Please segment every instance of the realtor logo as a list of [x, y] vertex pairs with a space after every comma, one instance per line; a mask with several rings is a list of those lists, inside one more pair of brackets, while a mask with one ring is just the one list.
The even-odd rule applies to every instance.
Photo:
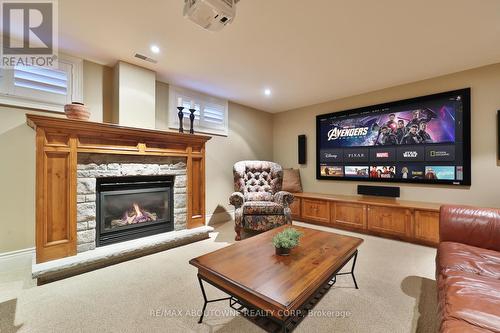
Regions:
[[2, 67], [13, 68], [17, 66], [28, 66], [57, 67], [57, 0], [35, 0], [29, 1], [3, 0], [1, 4], [2, 29], [3, 33], [2, 42]]

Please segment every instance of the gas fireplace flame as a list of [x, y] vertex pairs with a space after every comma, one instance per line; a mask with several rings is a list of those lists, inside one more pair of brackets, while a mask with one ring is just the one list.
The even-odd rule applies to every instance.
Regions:
[[133, 203], [131, 208], [125, 211], [121, 219], [115, 219], [111, 221], [111, 226], [114, 227], [123, 226], [127, 225], [140, 223], [153, 222], [158, 219], [157, 214], [153, 212], [153, 213], [146, 210], [140, 207], [139, 203]]
[[139, 205], [137, 203], [133, 203], [133, 207], [136, 213], [137, 218], [141, 218], [143, 215], [140, 208], [139, 209]]

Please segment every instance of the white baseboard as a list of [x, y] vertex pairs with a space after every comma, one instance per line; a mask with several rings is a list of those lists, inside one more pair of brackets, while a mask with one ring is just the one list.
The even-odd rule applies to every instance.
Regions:
[[35, 253], [35, 248], [33, 247], [29, 248], [14, 251], [8, 252], [0, 253], [0, 260], [5, 260], [20, 257], [29, 256], [33, 257], [33, 256]]
[[227, 218], [228, 213], [230, 215], [230, 219], [234, 220], [234, 210], [229, 210], [231, 211], [227, 211], [213, 214], [206, 214], [205, 219], [207, 226], [209, 222], [213, 217], [219, 222], [223, 222], [228, 221], [230, 220]]
[[35, 248], [34, 247], [8, 252], [0, 253], [0, 272], [4, 272], [17, 269], [24, 268], [29, 264], [29, 268], [34, 260], [35, 256]]

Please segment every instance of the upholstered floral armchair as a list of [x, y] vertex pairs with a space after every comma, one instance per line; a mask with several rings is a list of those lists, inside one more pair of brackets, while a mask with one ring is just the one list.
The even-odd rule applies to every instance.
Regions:
[[281, 191], [283, 178], [283, 171], [281, 166], [275, 163], [266, 161], [240, 161], [233, 166], [234, 186], [235, 191], [230, 198], [230, 204], [235, 206], [235, 224], [236, 240], [241, 240], [241, 230], [246, 229], [260, 231], [266, 231], [285, 224], [291, 224], [291, 212], [289, 206], [294, 201], [294, 197], [290, 192]]

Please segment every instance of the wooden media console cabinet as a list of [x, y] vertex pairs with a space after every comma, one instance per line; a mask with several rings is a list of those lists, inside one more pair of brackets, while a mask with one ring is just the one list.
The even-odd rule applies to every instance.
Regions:
[[439, 214], [440, 204], [399, 200], [386, 198], [363, 196], [330, 195], [313, 193], [294, 193], [296, 199], [291, 206], [293, 220], [338, 228], [426, 245], [435, 246], [439, 243]]

